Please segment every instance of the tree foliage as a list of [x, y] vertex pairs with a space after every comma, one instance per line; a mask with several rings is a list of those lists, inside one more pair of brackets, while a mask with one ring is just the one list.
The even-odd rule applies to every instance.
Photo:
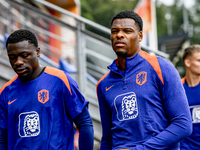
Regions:
[[184, 22], [183, 19], [183, 6], [184, 6], [181, 0], [174, 0], [174, 4], [170, 6], [166, 6], [166, 5], [160, 3], [159, 0], [156, 0], [156, 12], [158, 36], [169, 35], [182, 33], [184, 32], [183, 27]]
[[[122, 10], [129, 9], [133, 11], [139, 0], [95, 0], [97, 1], [91, 0], [80, 0], [81, 2], [81, 15], [86, 18], [91, 20], [104, 26], [109, 28], [111, 27], [110, 22], [113, 16], [118, 12]], [[171, 25], [171, 29], [172, 33], [170, 34], [176, 34], [183, 33], [184, 31], [183, 24], [184, 26], [183, 13], [184, 6], [183, 4], [183, 0], [174, 0], [174, 4], [170, 6], [167, 6], [163, 4], [158, 0], [155, 1], [156, 11], [157, 29], [158, 37], [162, 36], [169, 35], [169, 25]], [[190, 39], [191, 44], [195, 44], [199, 43], [200, 39], [200, 26], [199, 28], [200, 20], [200, 8], [198, 4], [200, 4], [200, 0], [195, 0], [195, 5], [191, 8], [187, 8], [189, 25], [188, 28], [191, 36]], [[168, 12], [171, 16], [170, 20], [166, 20], [166, 16]]]
[[167, 34], [167, 23], [165, 17], [167, 11], [167, 7], [163, 4], [160, 4], [159, 1], [156, 1], [156, 7], [157, 5], [156, 9], [157, 27], [157, 32], [158, 36], [161, 36]]
[[91, 20], [102, 25], [109, 28], [111, 27], [110, 24], [110, 22], [113, 16], [117, 13], [122, 10], [128, 9], [133, 10], [135, 7], [138, 1], [138, 0], [101, 0], [80, 0], [81, 2], [81, 15], [86, 18], [89, 19], [93, 19]]
[[189, 16], [190, 23], [190, 27], [192, 31], [191, 42], [191, 44], [200, 44], [200, 25], [199, 27], [200, 23], [200, 0], [195, 0], [195, 5], [191, 8], [193, 9], [188, 10], [190, 11]]

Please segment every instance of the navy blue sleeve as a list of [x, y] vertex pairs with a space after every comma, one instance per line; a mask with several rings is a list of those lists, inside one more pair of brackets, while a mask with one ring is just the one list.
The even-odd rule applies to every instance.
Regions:
[[7, 150], [7, 129], [0, 128], [0, 150]]
[[79, 131], [79, 150], [93, 150], [94, 138], [94, 134], [92, 120], [88, 111], [87, 107], [84, 107], [84, 108], [81, 113], [82, 114], [80, 114], [73, 119], [73, 120]]

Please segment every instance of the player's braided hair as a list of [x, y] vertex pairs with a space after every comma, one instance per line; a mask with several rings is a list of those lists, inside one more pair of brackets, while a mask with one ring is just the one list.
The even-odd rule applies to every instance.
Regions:
[[24, 29], [19, 29], [21, 30], [17, 30], [11, 34], [10, 35], [7, 40], [6, 43], [6, 48], [11, 42], [11, 44], [21, 42], [26, 40], [30, 43], [36, 45], [34, 46], [38, 47], [38, 42], [36, 37], [35, 34], [28, 30]]
[[114, 16], [111, 21], [111, 26], [113, 22], [115, 19], [122, 19], [129, 18], [134, 20], [136, 24], [139, 28], [140, 31], [144, 30], [143, 29], [143, 22], [141, 18], [138, 14], [131, 10], [125, 10], [121, 11]]

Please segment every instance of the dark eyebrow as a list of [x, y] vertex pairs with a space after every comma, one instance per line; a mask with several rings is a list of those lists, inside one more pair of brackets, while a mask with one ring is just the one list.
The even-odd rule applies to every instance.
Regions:
[[[136, 30], [134, 27], [126, 27], [126, 28], [122, 28], [122, 29], [132, 29], [132, 30]], [[111, 31], [112, 29], [119, 29], [119, 28], [111, 28]], [[121, 28], [120, 28], [121, 29]]]
[[[31, 53], [27, 51], [22, 51], [24, 52], [17, 53], [20, 55], [26, 53]], [[8, 55], [14, 55], [16, 54], [8, 53]]]

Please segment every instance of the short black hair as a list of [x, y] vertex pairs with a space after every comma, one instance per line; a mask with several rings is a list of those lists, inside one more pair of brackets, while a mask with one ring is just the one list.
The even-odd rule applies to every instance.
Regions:
[[35, 34], [32, 32], [28, 30], [24, 29], [22, 29], [14, 31], [12, 34], [11, 33], [6, 42], [6, 46], [7, 48], [8, 44], [12, 44], [24, 41], [26, 40], [30, 43], [36, 46], [37, 48], [38, 46], [38, 42]]
[[125, 10], [121, 11], [114, 16], [111, 21], [111, 25], [112, 25], [114, 20], [117, 19], [122, 19], [129, 18], [134, 20], [136, 24], [137, 25], [138, 25], [140, 31], [144, 30], [143, 29], [143, 22], [140, 16], [132, 10]]

